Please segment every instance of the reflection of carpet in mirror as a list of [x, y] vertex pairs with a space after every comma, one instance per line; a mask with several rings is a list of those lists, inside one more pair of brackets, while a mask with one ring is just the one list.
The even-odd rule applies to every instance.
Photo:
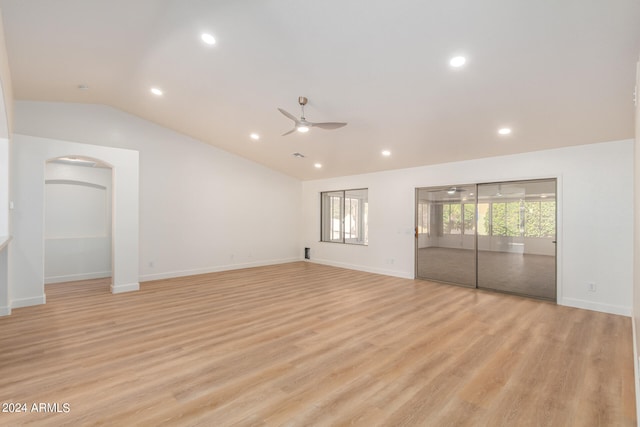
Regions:
[[[480, 288], [486, 288], [553, 300], [556, 300], [556, 287], [555, 280], [556, 272], [555, 257], [551, 256], [484, 251], [478, 251], [478, 284]], [[421, 248], [418, 252], [417, 269], [418, 277], [422, 278], [471, 286], [475, 286], [475, 251], [462, 249], [436, 248]]]

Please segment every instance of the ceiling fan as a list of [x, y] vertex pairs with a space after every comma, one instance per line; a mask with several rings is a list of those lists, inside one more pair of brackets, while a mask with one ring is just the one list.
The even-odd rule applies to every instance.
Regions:
[[457, 193], [462, 193], [468, 190], [467, 188], [462, 188], [455, 186], [451, 186], [453, 187], [445, 188], [437, 188], [426, 190], [430, 193], [440, 193], [444, 191], [445, 192], [449, 195], [453, 195]]
[[301, 115], [300, 120], [291, 114], [281, 108], [277, 108], [283, 115], [290, 119], [294, 121], [295, 125], [293, 129], [283, 134], [282, 136], [288, 135], [296, 131], [303, 133], [308, 132], [311, 127], [317, 127], [323, 129], [336, 129], [347, 125], [347, 123], [339, 122], [330, 122], [316, 123], [307, 121], [304, 115], [304, 106], [307, 104], [308, 100], [307, 98], [302, 96], [298, 98], [298, 102], [301, 107]]

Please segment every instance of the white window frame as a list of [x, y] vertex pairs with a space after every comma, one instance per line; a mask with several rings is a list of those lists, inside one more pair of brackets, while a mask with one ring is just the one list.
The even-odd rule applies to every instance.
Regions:
[[320, 241], [323, 242], [349, 244], [367, 246], [368, 244], [368, 188], [361, 188], [359, 189], [352, 189], [321, 192], [320, 197], [321, 220], [320, 235]]

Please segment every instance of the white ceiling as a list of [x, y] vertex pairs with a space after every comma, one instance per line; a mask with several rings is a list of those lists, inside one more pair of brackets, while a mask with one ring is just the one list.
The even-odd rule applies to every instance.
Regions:
[[[165, 126], [290, 175], [307, 180], [622, 139], [633, 138], [635, 64], [640, 52], [640, 0], [437, 0], [315, 0], [0, 0], [16, 99], [107, 104]], [[305, 115], [309, 121], [347, 121], [349, 126], [335, 130], [312, 129], [308, 134], [280, 135], [292, 128], [292, 122], [277, 111], [278, 106], [298, 116], [297, 96], [309, 97]], [[459, 53], [469, 58], [464, 69], [452, 70], [447, 61]], [[218, 42], [209, 48], [198, 38], [203, 31], [211, 32]], [[513, 128], [513, 134], [504, 138], [495, 132], [504, 125]], [[155, 85], [166, 92], [159, 99], [148, 92]], [[262, 135], [258, 143], [248, 137], [253, 131]], [[303, 160], [291, 157], [293, 151], [307, 155]], [[379, 155], [384, 148], [392, 151], [390, 158]], [[315, 161], [324, 164], [322, 169], [313, 168]], [[77, 85], [88, 85], [90, 90], [79, 90]]]

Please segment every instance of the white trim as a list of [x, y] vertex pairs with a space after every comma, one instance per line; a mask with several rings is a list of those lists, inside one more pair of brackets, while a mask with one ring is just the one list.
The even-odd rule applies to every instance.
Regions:
[[103, 278], [111, 277], [111, 271], [105, 271], [103, 272], [86, 273], [78, 274], [74, 274], [62, 276], [45, 277], [45, 284], [50, 284], [66, 282], [84, 280]]
[[141, 275], [139, 279], [141, 282], [173, 278], [203, 274], [240, 269], [273, 265], [282, 264], [293, 262], [301, 261], [304, 257], [297, 257], [295, 258], [289, 258], [285, 259], [264, 261], [247, 263], [226, 265], [196, 269], [174, 271], [162, 273], [149, 274]]
[[7, 316], [11, 314], [11, 307], [5, 306], [0, 306], [0, 316]]
[[563, 205], [564, 201], [563, 178], [562, 174], [556, 174], [556, 253], [556, 302], [558, 303], [563, 300], [564, 283], [563, 282], [563, 270], [564, 256], [563, 252], [564, 248], [563, 241], [564, 243], [563, 226]]
[[557, 302], [560, 305], [583, 309], [607, 313], [626, 316], [630, 317], [632, 314], [632, 310], [631, 306], [621, 306], [601, 303], [590, 301], [574, 298], [563, 298]]
[[44, 293], [43, 295], [35, 297], [15, 299], [11, 300], [11, 309], [18, 308], [32, 306], [44, 304], [46, 303], [46, 296]]
[[635, 317], [632, 317], [632, 323], [633, 345], [634, 371], [634, 379], [636, 402], [636, 414], [637, 420], [640, 420], [640, 386], [639, 363], [637, 347]]
[[141, 288], [140, 287], [139, 283], [132, 283], [128, 284], [116, 285], [112, 284], [110, 288], [112, 294], [124, 293], [127, 292], [137, 291]]
[[[631, 307], [599, 303], [590, 301], [572, 298], [564, 298], [558, 301], [558, 305], [566, 306], [583, 309], [607, 313], [626, 316], [632, 316], [632, 311]], [[309, 262], [326, 265], [360, 271], [390, 276], [408, 279], [416, 279], [411, 275], [407, 274], [406, 272], [373, 268], [328, 260], [316, 259], [305, 261]]]
[[356, 265], [329, 260], [317, 259], [307, 260], [308, 262], [332, 266], [334, 267], [343, 268], [377, 274], [413, 280], [414, 278], [413, 274], [409, 274], [403, 271], [373, 268], [366, 266]]

